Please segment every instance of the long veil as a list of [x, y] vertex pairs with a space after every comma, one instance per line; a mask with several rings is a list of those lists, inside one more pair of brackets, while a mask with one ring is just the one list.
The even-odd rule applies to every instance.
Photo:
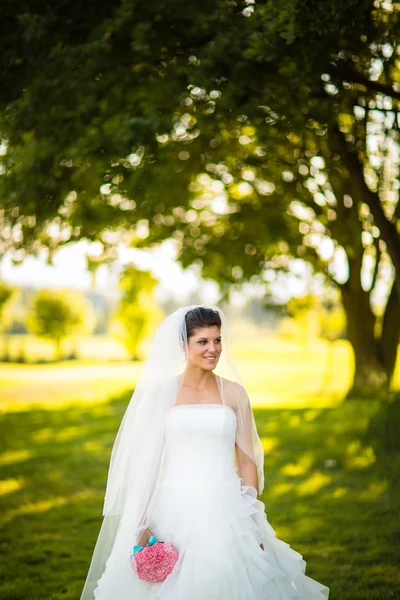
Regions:
[[[129, 522], [133, 546], [136, 542], [140, 531], [145, 528], [152, 497], [161, 475], [165, 451], [164, 424], [165, 415], [175, 404], [187, 365], [184, 348], [188, 341], [185, 316], [188, 311], [195, 311], [201, 308], [211, 308], [219, 313], [221, 320], [222, 352], [217, 366], [214, 370], [224, 402], [234, 407], [236, 414], [236, 445], [247, 454], [257, 467], [259, 495], [264, 489], [264, 452], [257, 430], [252, 408], [234, 359], [231, 337], [226, 316], [218, 306], [191, 305], [180, 308], [164, 319], [158, 328], [138, 381], [122, 420], [111, 453], [103, 510], [103, 519], [80, 600], [93, 600], [94, 592], [105, 569], [121, 523]], [[237, 464], [234, 454], [236, 470]]]

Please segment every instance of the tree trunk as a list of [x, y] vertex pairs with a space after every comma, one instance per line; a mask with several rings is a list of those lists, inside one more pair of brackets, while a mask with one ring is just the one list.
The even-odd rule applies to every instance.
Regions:
[[[349, 267], [349, 279], [345, 284], [340, 286], [343, 306], [346, 314], [348, 339], [353, 348], [355, 360], [355, 370], [353, 383], [347, 397], [373, 396], [385, 394], [390, 386], [396, 361], [400, 327], [400, 238], [394, 222], [389, 221], [383, 210], [378, 193], [370, 190], [365, 179], [363, 166], [358, 153], [347, 141], [337, 122], [336, 112], [332, 106], [332, 120], [329, 126], [329, 146], [332, 151], [340, 155], [341, 161], [346, 167], [348, 174], [337, 176], [337, 170], [329, 157], [326, 158], [331, 170], [330, 181], [338, 201], [337, 207], [338, 219], [330, 224], [334, 236], [346, 251]], [[386, 243], [387, 251], [396, 270], [395, 278], [385, 311], [380, 334], [376, 330], [376, 320], [371, 310], [370, 300], [371, 290], [365, 291], [361, 284], [364, 250], [362, 242], [363, 225], [358, 213], [361, 203], [367, 204], [377, 226], [381, 233], [381, 239]], [[354, 199], [351, 207], [345, 207], [341, 200], [346, 192]], [[379, 254], [377, 254], [377, 262], [372, 282], [373, 289], [379, 266]]]
[[10, 337], [7, 333], [4, 333], [4, 338], [3, 355], [2, 360], [7, 361], [7, 362], [11, 361], [11, 350]]
[[348, 398], [380, 396], [387, 393], [392, 379], [397, 353], [400, 325], [397, 297], [396, 287], [394, 284], [384, 316], [381, 337], [375, 338], [375, 318], [370, 307], [369, 293], [364, 291], [361, 286], [351, 286], [349, 281], [341, 287], [341, 295], [347, 321], [347, 337], [354, 351], [355, 365], [353, 384], [347, 395]]
[[378, 353], [381, 362], [385, 365], [388, 375], [389, 382], [391, 381], [395, 370], [399, 342], [400, 340], [400, 307], [398, 287], [395, 280], [392, 285], [383, 318], [381, 335], [379, 340]]
[[62, 357], [62, 353], [61, 340], [60, 338], [56, 338], [55, 340], [56, 352], [56, 360], [59, 361], [60, 361]]

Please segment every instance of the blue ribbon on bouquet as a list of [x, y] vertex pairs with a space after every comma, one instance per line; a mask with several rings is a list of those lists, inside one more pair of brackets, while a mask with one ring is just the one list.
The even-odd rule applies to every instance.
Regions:
[[[133, 555], [135, 556], [139, 551], [143, 550], [144, 547], [140, 545], [135, 545], [133, 548]], [[156, 543], [157, 541], [157, 540], [156, 536], [152, 535], [149, 539], [147, 545], [145, 546], [150, 546]]]

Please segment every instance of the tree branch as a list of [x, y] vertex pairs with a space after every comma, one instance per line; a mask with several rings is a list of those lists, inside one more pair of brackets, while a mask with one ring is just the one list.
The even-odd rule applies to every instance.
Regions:
[[379, 267], [381, 256], [381, 252], [379, 244], [379, 240], [378, 238], [374, 238], [374, 245], [376, 253], [375, 258], [375, 262], [373, 274], [370, 289], [371, 292], [374, 288], [376, 283], [377, 276], [379, 271]]
[[400, 198], [397, 203], [396, 207], [394, 211], [392, 220], [395, 225], [397, 224], [397, 220], [400, 219]]
[[378, 92], [396, 99], [400, 101], [400, 91], [396, 91], [389, 85], [376, 81], [371, 80], [361, 73], [348, 67], [338, 66], [336, 72], [341, 82], [348, 81], [351, 83], [357, 83], [363, 85], [367, 90], [375, 93]]
[[343, 135], [336, 122], [332, 127], [332, 132], [340, 149], [340, 153], [344, 161], [350, 172], [350, 183], [353, 197], [359, 201], [366, 203], [369, 207], [376, 223], [382, 234], [382, 238], [386, 243], [389, 255], [397, 272], [396, 283], [400, 298], [400, 237], [397, 231], [395, 224], [387, 218], [382, 208], [378, 194], [370, 190], [367, 185], [364, 177], [363, 166], [360, 162], [356, 151], [350, 149], [347, 144]]

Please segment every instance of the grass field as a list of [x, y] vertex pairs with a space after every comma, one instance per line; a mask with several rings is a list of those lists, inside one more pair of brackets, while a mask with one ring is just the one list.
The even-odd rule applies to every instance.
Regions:
[[[278, 536], [302, 554], [307, 562], [306, 574], [331, 587], [330, 600], [379, 600], [400, 599], [400, 575], [398, 567], [400, 556], [399, 484], [397, 480], [398, 454], [383, 453], [372, 434], [370, 420], [379, 418], [381, 407], [377, 399], [341, 402], [351, 378], [352, 361], [348, 346], [342, 341], [334, 345], [334, 363], [327, 369], [327, 346], [323, 341], [304, 346], [275, 339], [242, 340], [236, 349], [236, 355], [253, 404], [259, 432], [265, 451], [265, 489], [262, 497], [268, 517]], [[140, 368], [139, 363], [87, 361], [43, 365], [0, 364], [0, 408], [2, 412], [0, 460], [0, 545], [2, 572], [0, 583], [0, 598], [6, 600], [78, 600], [81, 592], [101, 522], [101, 513], [111, 448]], [[400, 388], [399, 367], [395, 379], [395, 387]]]

